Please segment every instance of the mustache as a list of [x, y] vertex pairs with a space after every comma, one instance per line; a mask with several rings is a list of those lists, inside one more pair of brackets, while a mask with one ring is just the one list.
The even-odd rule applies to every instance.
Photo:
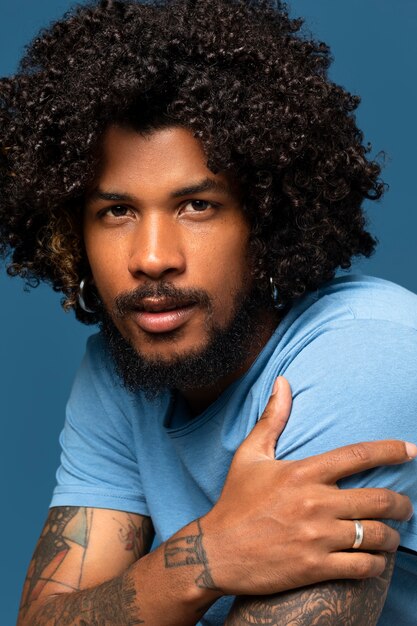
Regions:
[[193, 288], [181, 289], [168, 282], [163, 282], [156, 284], [146, 284], [138, 287], [132, 291], [119, 294], [115, 299], [113, 310], [115, 317], [120, 318], [143, 307], [143, 300], [148, 298], [157, 299], [169, 299], [172, 306], [179, 307], [193, 303], [211, 310], [212, 306], [212, 299], [205, 290]]

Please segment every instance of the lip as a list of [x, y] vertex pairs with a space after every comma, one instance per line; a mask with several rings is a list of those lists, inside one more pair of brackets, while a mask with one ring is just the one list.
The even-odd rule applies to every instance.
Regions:
[[162, 333], [174, 330], [186, 323], [192, 316], [196, 307], [195, 303], [170, 310], [160, 311], [148, 311], [150, 310], [137, 311], [133, 316], [135, 321], [140, 328], [146, 332], [151, 333]]

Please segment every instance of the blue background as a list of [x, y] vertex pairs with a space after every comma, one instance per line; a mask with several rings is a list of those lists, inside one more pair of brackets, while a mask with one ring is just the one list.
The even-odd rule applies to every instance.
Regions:
[[[2, 550], [0, 577], [0, 624], [7, 626], [15, 623], [19, 595], [28, 562], [46, 515], [59, 454], [57, 441], [64, 417], [64, 407], [75, 370], [83, 352], [85, 339], [93, 330], [77, 323], [72, 314], [64, 314], [60, 307], [60, 297], [44, 286], [25, 294], [21, 279], [10, 279], [0, 270], [0, 332], [2, 351], [0, 386], [1, 405], [0, 470], [2, 505], [0, 518]], [[373, 259], [355, 264], [357, 270], [393, 280], [417, 292], [416, 247], [417, 218], [415, 208], [417, 101], [417, 90], [415, 77], [417, 9], [416, 0], [351, 0], [343, 2], [332, 0], [292, 0], [292, 15], [305, 15], [310, 31], [331, 45], [335, 59], [331, 76], [350, 90], [363, 96], [357, 119], [366, 139], [372, 142], [374, 155], [383, 149], [388, 154], [383, 177], [391, 188], [382, 201], [369, 207], [371, 229], [381, 242]], [[25, 45], [40, 28], [61, 15], [73, 3], [63, 0], [42, 0], [41, 4], [29, 0], [0, 1], [0, 75], [12, 74]]]

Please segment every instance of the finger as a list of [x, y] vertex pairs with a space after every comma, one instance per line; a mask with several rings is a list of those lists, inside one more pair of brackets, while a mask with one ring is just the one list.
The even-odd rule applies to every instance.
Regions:
[[364, 442], [341, 447], [328, 452], [305, 459], [302, 464], [312, 479], [323, 481], [333, 484], [338, 480], [356, 473], [384, 465], [400, 464], [411, 460], [417, 456], [417, 447], [413, 444], [407, 442], [395, 440], [386, 440], [384, 441]]
[[391, 519], [401, 521], [407, 521], [413, 516], [413, 507], [410, 499], [406, 496], [384, 488], [357, 488], [355, 489], [342, 489], [335, 491], [329, 504], [340, 519]]
[[387, 564], [387, 559], [383, 553], [370, 554], [365, 552], [360, 552], [355, 551], [351, 552], [335, 552], [326, 556], [323, 562], [323, 565], [328, 573], [328, 578], [333, 580], [340, 579], [364, 579], [379, 576], [384, 572]]
[[275, 449], [277, 440], [284, 429], [290, 414], [292, 401], [290, 385], [284, 377], [278, 377], [274, 384], [271, 396], [263, 413], [255, 426], [244, 442], [245, 448], [252, 452], [256, 451], [271, 458], [275, 458]]
[[[357, 549], [361, 551], [393, 552], [397, 550], [400, 540], [400, 533], [382, 522], [370, 520], [359, 520], [363, 528], [363, 539], [361, 544]], [[335, 534], [334, 550], [341, 550], [352, 549], [356, 538], [356, 528], [354, 520], [341, 520], [335, 529], [334, 536]]]

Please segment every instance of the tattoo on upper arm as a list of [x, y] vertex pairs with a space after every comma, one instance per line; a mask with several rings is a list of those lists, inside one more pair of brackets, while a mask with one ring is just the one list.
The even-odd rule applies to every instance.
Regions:
[[115, 578], [97, 587], [72, 594], [60, 594], [52, 598], [35, 613], [31, 622], [31, 626], [135, 626], [146, 623], [140, 616], [140, 611], [136, 601], [136, 589], [130, 574], [127, 572], [120, 577]]
[[135, 522], [133, 517], [129, 513], [124, 521], [114, 517], [120, 526], [118, 534], [119, 539], [127, 551], [132, 551], [136, 560], [137, 560], [147, 552], [149, 551], [153, 538], [153, 526], [150, 518], [144, 517], [140, 526]]
[[241, 597], [237, 598], [226, 621], [225, 626], [259, 625], [266, 626], [337, 626], [372, 626], [376, 624], [382, 610], [388, 590], [396, 555], [389, 555], [387, 561], [387, 567], [380, 577], [364, 580], [345, 580], [326, 582], [298, 590], [297, 589], [272, 596], [260, 597]]
[[195, 582], [198, 587], [208, 589], [217, 590], [211, 574], [209, 563], [203, 544], [204, 533], [201, 527], [200, 519], [196, 520], [198, 534], [190, 535], [168, 540], [165, 544], [164, 557], [165, 555], [165, 567], [167, 568], [191, 565], [202, 565], [203, 569], [196, 579]]

